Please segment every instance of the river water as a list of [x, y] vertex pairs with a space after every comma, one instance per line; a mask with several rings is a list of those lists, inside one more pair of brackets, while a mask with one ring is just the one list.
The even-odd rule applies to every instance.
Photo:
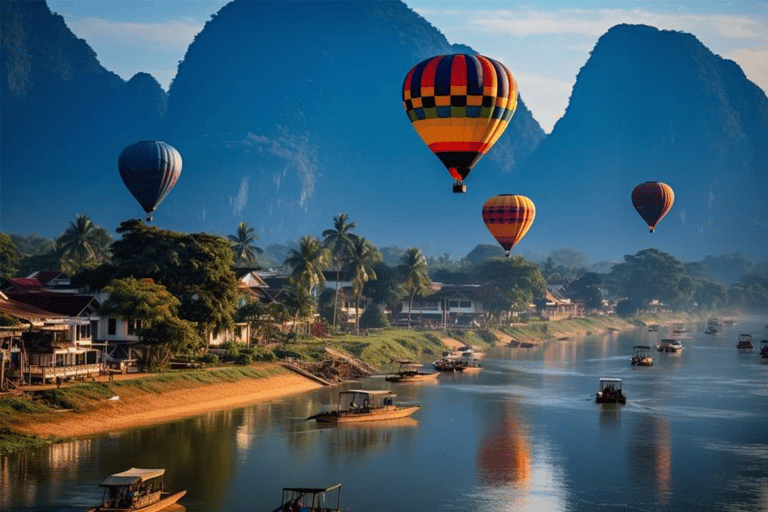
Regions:
[[[100, 482], [105, 476], [132, 467], [166, 467], [166, 488], [189, 491], [181, 502], [188, 511], [271, 511], [280, 504], [282, 486], [326, 486], [342, 483], [341, 508], [353, 511], [486, 511], [699, 510], [768, 511], [768, 360], [759, 357], [759, 340], [768, 338], [765, 318], [728, 326], [717, 336], [703, 334], [704, 325], [692, 325], [682, 354], [653, 353], [654, 367], [631, 367], [632, 344], [655, 343], [661, 335], [641, 329], [577, 341], [557, 341], [536, 349], [499, 348], [488, 351], [481, 374], [443, 374], [435, 384], [391, 384], [378, 377], [343, 387], [396, 390], [399, 401], [420, 402], [423, 408], [406, 420], [329, 428], [303, 418], [333, 406], [339, 387], [325, 388], [300, 396], [141, 429], [55, 444], [0, 459], [0, 511], [81, 511], [101, 500]], [[626, 405], [600, 405], [593, 402], [600, 376], [621, 377], [628, 400]], [[752, 333], [756, 349], [748, 353], [735, 350], [738, 332]]]

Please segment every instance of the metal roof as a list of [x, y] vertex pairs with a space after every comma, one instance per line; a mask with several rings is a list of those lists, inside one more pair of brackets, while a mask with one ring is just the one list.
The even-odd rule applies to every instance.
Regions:
[[379, 395], [394, 394], [391, 390], [354, 390], [350, 389], [350, 390], [340, 392], [340, 394], [345, 394], [358, 393], [372, 395]]
[[114, 474], [106, 478], [101, 484], [101, 486], [109, 487], [114, 486], [126, 486], [137, 483], [160, 477], [164, 475], [165, 469], [151, 469], [131, 468], [120, 473]]

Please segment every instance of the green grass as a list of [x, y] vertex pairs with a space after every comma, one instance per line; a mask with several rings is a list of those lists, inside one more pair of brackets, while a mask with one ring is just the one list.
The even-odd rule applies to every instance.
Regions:
[[22, 435], [11, 432], [5, 429], [0, 429], [0, 456], [8, 455], [13, 453], [38, 447], [52, 442], [52, 440], [39, 438], [40, 437]]

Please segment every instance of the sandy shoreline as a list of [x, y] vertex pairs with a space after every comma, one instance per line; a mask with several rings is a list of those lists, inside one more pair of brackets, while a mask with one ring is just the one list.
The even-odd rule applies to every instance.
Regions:
[[259, 402], [297, 394], [323, 386], [300, 375], [287, 371], [278, 375], [257, 379], [246, 379], [235, 382], [204, 385], [171, 391], [160, 394], [148, 392], [135, 388], [121, 389], [119, 399], [103, 401], [95, 410], [84, 412], [63, 412], [47, 417], [42, 421], [36, 421], [14, 426], [14, 430], [20, 433], [45, 437], [54, 436], [61, 438], [81, 437], [106, 432], [113, 432], [185, 418], [213, 411], [236, 408]]

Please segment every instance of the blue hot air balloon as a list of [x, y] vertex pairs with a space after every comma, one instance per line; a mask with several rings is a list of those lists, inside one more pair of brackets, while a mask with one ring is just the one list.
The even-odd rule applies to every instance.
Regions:
[[120, 175], [125, 185], [147, 214], [147, 221], [152, 221], [152, 213], [175, 185], [181, 173], [182, 167], [182, 160], [179, 152], [173, 147], [166, 143], [159, 141], [140, 141], [125, 148], [121, 153], [118, 160], [118, 164]]

